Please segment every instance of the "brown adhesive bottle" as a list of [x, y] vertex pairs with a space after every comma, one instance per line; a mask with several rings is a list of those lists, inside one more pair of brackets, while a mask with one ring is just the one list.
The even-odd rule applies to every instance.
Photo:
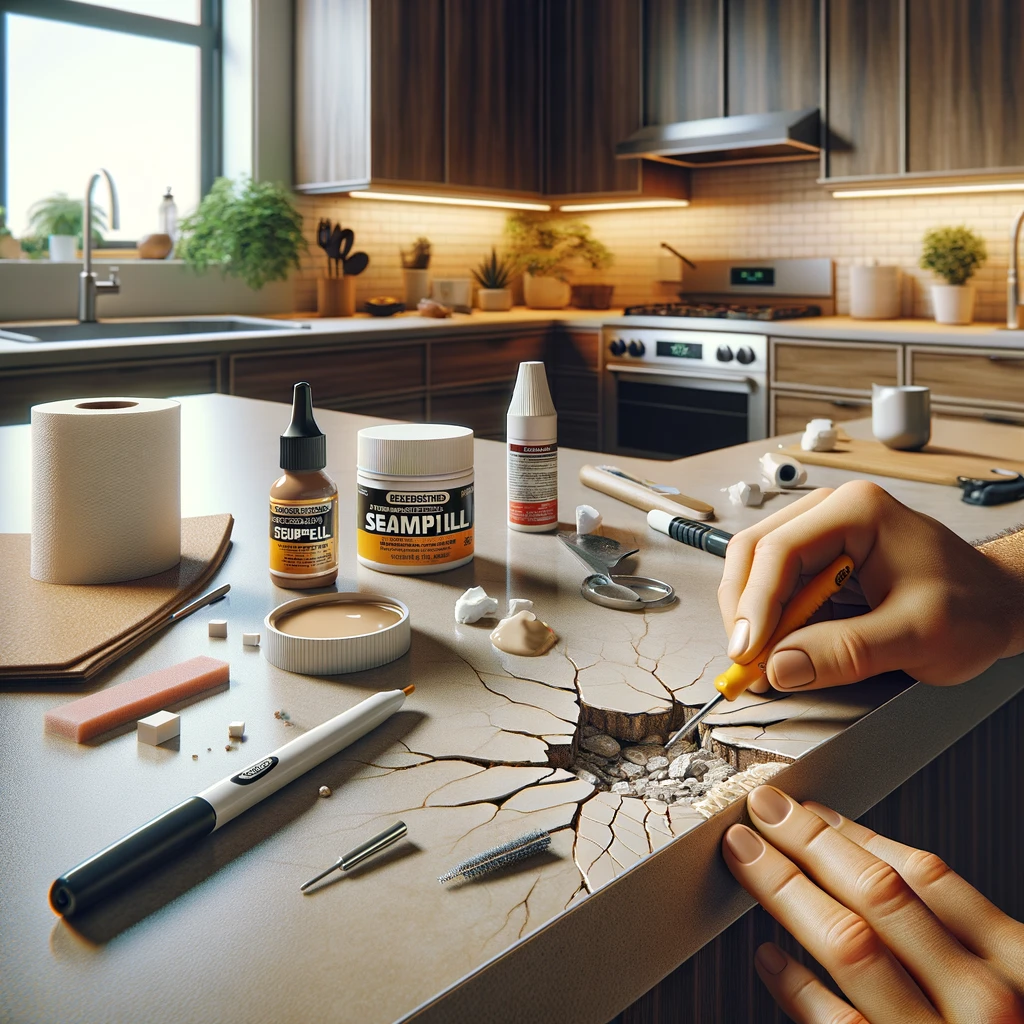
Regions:
[[338, 492], [336, 484], [323, 470], [326, 465], [326, 439], [313, 418], [310, 384], [303, 382], [294, 385], [291, 422], [280, 439], [280, 464], [285, 473], [273, 483], [270, 492], [270, 541], [269, 564], [271, 580], [277, 586], [289, 589], [307, 589], [330, 586], [338, 577]]

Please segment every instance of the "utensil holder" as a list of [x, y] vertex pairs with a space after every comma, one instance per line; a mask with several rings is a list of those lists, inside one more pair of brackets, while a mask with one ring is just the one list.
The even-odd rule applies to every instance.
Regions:
[[319, 317], [344, 317], [353, 316], [355, 312], [355, 291], [356, 279], [353, 275], [334, 278], [318, 278], [317, 283], [317, 308]]

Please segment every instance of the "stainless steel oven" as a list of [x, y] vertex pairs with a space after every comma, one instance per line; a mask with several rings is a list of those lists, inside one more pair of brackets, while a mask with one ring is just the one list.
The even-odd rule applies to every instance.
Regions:
[[676, 458], [768, 437], [767, 365], [768, 347], [765, 335], [684, 329], [636, 327], [604, 327], [601, 334], [604, 348], [603, 438], [606, 451], [617, 454], [659, 458]]

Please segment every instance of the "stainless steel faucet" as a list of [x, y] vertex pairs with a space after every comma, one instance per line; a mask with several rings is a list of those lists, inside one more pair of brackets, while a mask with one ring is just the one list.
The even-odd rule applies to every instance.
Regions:
[[96, 303], [97, 293], [119, 294], [120, 284], [117, 267], [111, 267], [109, 281], [98, 281], [92, 269], [92, 198], [95, 187], [101, 175], [105, 176], [108, 184], [110, 204], [110, 227], [115, 230], [120, 228], [118, 192], [112, 175], [105, 168], [101, 168], [89, 177], [85, 195], [83, 215], [83, 267], [79, 279], [79, 291], [78, 318], [80, 323], [91, 323], [96, 321]]
[[1007, 280], [1007, 329], [1016, 330], [1019, 326], [1019, 306], [1018, 259], [1019, 241], [1022, 225], [1024, 221], [1024, 207], [1015, 216], [1011, 227], [1010, 238], [1010, 253]]

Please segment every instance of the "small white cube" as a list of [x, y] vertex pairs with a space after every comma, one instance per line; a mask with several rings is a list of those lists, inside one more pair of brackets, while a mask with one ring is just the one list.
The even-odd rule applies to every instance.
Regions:
[[260, 644], [260, 633], [242, 633], [242, 642], [244, 646], [258, 647]]
[[214, 619], [208, 621], [208, 635], [212, 638], [227, 638], [227, 620], [223, 619]]
[[532, 610], [534, 605], [533, 600], [518, 598], [511, 598], [508, 603], [507, 617], [512, 617], [522, 610]]
[[160, 711], [138, 721], [137, 726], [137, 741], [155, 746], [175, 737], [180, 734], [180, 715], [166, 711]]
[[245, 728], [245, 721], [235, 721], [228, 724], [228, 732], [230, 738], [241, 738], [244, 736]]

